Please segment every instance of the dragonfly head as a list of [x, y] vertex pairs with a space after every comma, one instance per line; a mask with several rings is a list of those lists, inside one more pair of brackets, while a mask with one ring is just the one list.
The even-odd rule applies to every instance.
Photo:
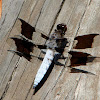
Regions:
[[60, 30], [62, 34], [65, 35], [66, 30], [67, 32], [67, 28], [66, 24], [62, 23], [57, 25], [57, 29], [59, 32]]

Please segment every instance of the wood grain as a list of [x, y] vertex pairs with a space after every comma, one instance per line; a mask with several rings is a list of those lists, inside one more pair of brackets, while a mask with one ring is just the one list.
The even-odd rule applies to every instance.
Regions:
[[[72, 49], [73, 45], [73, 40], [76, 36], [81, 35], [83, 35], [95, 33], [99, 34], [100, 30], [100, 24], [99, 26], [100, 16], [99, 10], [100, 8], [100, 0], [8, 0], [3, 0], [2, 9], [2, 17], [0, 20], [0, 96], [1, 100], [99, 100], [100, 85], [99, 81], [100, 81], [99, 77], [100, 71], [100, 62], [93, 62], [89, 63], [85, 66], [81, 66], [77, 67], [77, 68], [85, 70], [95, 74], [97, 75], [92, 75], [81, 73], [70, 73], [70, 68], [67, 67], [70, 62], [70, 57], [67, 52]], [[64, 63], [66, 67], [55, 65], [52, 70], [48, 78], [41, 88], [39, 89], [35, 95], [33, 95], [33, 91], [32, 87], [36, 73], [41, 63], [41, 61], [36, 58], [33, 58], [31, 62], [28, 61], [24, 58], [10, 52], [7, 52], [8, 49], [11, 49], [16, 50], [16, 46], [13, 40], [9, 39], [9, 37], [20, 34], [21, 30], [21, 22], [17, 19], [20, 18], [24, 20], [33, 26], [34, 26], [40, 30], [44, 31], [44, 35], [49, 35], [55, 28], [58, 23], [63, 23], [67, 24], [68, 29], [66, 33], [65, 37], [68, 37], [70, 41], [70, 45], [67, 49], [66, 47], [65, 50], [64, 55], [68, 56], [69, 58], [65, 60], [60, 60], [60, 62]], [[85, 50], [86, 52], [94, 54], [99, 56], [100, 47], [99, 46], [100, 42], [98, 38], [94, 44], [95, 48]], [[41, 43], [45, 43], [45, 39], [41, 38], [38, 34], [34, 34], [32, 38], [34, 42]], [[36, 48], [35, 48], [32, 53], [33, 54], [43, 56], [40, 50]]]
[[1, 19], [2, 11], [2, 0], [0, 0], [0, 17]]

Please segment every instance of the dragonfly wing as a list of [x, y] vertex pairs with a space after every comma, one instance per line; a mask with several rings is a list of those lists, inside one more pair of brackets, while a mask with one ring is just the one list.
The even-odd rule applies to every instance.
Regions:
[[89, 35], [78, 36], [74, 39], [77, 40], [77, 43], [74, 47], [74, 49], [79, 49], [92, 48], [92, 43], [94, 42], [94, 38], [98, 35], [100, 34], [87, 34]]
[[33, 31], [34, 32], [38, 32], [42, 35], [40, 36], [46, 39], [49, 39], [49, 37], [43, 34], [45, 32], [43, 32], [38, 29], [37, 29], [26, 22], [24, 20], [20, 19], [19, 19], [21, 22], [22, 23], [21, 28], [22, 28], [21, 33], [23, 35], [27, 38], [32, 40]]
[[[21, 54], [25, 54], [30, 55], [30, 54], [33, 50], [35, 45], [33, 43], [22, 40], [20, 38], [12, 37], [10, 38], [13, 39], [17, 48], [16, 48], [18, 52], [22, 53]], [[32, 59], [31, 58], [31, 56], [27, 58], [29, 59], [28, 60]], [[26, 55], [25, 58], [27, 59]], [[23, 56], [24, 55], [22, 55], [22, 56]]]
[[25, 40], [26, 39], [22, 39], [18, 36], [14, 37], [11, 37], [11, 40], [12, 38], [15, 42], [17, 49], [18, 50], [14, 52], [21, 57], [23, 56], [25, 58], [30, 61], [32, 59], [32, 55], [30, 54], [34, 49], [34, 47], [36, 47], [40, 49], [46, 49], [46, 45], [42, 45], [34, 44], [33, 42]]
[[35, 27], [33, 27], [29, 24], [23, 20], [21, 19], [19, 19], [21, 22], [22, 23], [21, 28], [22, 28], [21, 33], [23, 35], [27, 38], [32, 40], [33, 31], [34, 33], [35, 31]]
[[[71, 66], [70, 64], [71, 67], [83, 65], [87, 65], [86, 64], [88, 60], [88, 57], [91, 56], [90, 54], [81, 52], [73, 51], [71, 51], [68, 53], [72, 55], [70, 62], [71, 60]], [[92, 59], [95, 57], [90, 57]], [[91, 59], [91, 61], [92, 61], [92, 60]]]

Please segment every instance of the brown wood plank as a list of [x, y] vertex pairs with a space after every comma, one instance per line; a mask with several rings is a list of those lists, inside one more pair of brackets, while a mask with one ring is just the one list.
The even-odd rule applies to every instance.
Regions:
[[[53, 31], [58, 23], [66, 23], [68, 28], [68, 30], [66, 33], [65, 37], [69, 38], [71, 42], [69, 48], [65, 49], [64, 55], [69, 56], [67, 52], [72, 49], [73, 44], [73, 40], [76, 35], [81, 35], [95, 33], [99, 33], [100, 28], [99, 21], [100, 13], [99, 15], [100, 4], [99, 0], [45, 0], [17, 0], [11, 1], [13, 0], [6, 1], [8, 0], [4, 0], [3, 3], [3, 13], [0, 24], [1, 31], [0, 36], [0, 55], [1, 53], [0, 62], [0, 95], [1, 99], [6, 100], [41, 100], [39, 99], [46, 100], [70, 100], [77, 99], [81, 100], [84, 99], [95, 100], [99, 100], [99, 67], [100, 63], [91, 63], [86, 65], [88, 66], [79, 66], [78, 68], [92, 72], [96, 74], [96, 75], [97, 76], [93, 75], [78, 73], [69, 73], [69, 68], [67, 67], [69, 63], [69, 59], [64, 60], [60, 60], [60, 62], [65, 63], [66, 61], [66, 67], [58, 66], [55, 65], [47, 80], [35, 95], [33, 95], [33, 91], [32, 87], [34, 80], [36, 74], [39, 67], [40, 67], [41, 61], [36, 58], [33, 58], [31, 62], [28, 61], [24, 58], [7, 51], [9, 49], [17, 50], [13, 40], [10, 40], [9, 37], [11, 37], [15, 35], [20, 34], [21, 30], [21, 24], [19, 20], [16, 18], [21, 18], [33, 26], [45, 32], [44, 34], [48, 35], [49, 33], [53, 32]], [[99, 39], [97, 39], [95, 45], [98, 46], [97, 48], [91, 49], [86, 49], [85, 51], [99, 56], [100, 55], [99, 50], [99, 43]], [[34, 34], [33, 37], [33, 41], [39, 43], [45, 43], [45, 40], [41, 38], [38, 34]], [[42, 56], [40, 50], [36, 48], [35, 50], [34, 48], [33, 54]], [[96, 45], [97, 42], [98, 44], [98, 45]], [[5, 7], [5, 12], [4, 10]]]
[[8, 1], [3, 1], [3, 8], [2, 6], [3, 10], [2, 8], [3, 11], [1, 20], [0, 25], [0, 48], [1, 46], [0, 51], [0, 56], [1, 54], [0, 61], [0, 70], [1, 68], [0, 73], [0, 97], [2, 97], [3, 92], [4, 94], [4, 90], [5, 90], [8, 83], [8, 81], [12, 72], [14, 68], [13, 63], [15, 66], [16, 62], [16, 60], [14, 64], [14, 62], [11, 62], [11, 61], [15, 59], [17, 60], [14, 56], [14, 59], [12, 58], [13, 56], [12, 54], [7, 54], [7, 50], [9, 46], [6, 42], [7, 36], [8, 38], [9, 33], [8, 33], [13, 26], [15, 22], [20, 10], [23, 3], [23, 0], [22, 1], [18, 0], [15, 0], [14, 2], [11, 0], [10, 1], [6, 2]]
[[[1, 80], [0, 89], [0, 97], [4, 96], [6, 94], [3, 92], [7, 91], [8, 88], [6, 87], [9, 87], [10, 79], [13, 75], [13, 73], [16, 69], [16, 65], [15, 67], [16, 64], [19, 60], [19, 56], [16, 57], [17, 56], [15, 56], [15, 57], [14, 56], [14, 54], [7, 52], [8, 49], [15, 49], [15, 45], [13, 41], [9, 39], [9, 35], [8, 31], [6, 32], [7, 31], [1, 28], [1, 30], [3, 30], [7, 35], [2, 39], [0, 44], [1, 46], [0, 55], [1, 53], [0, 62], [1, 62], [0, 66], [1, 64], [0, 69], [1, 69], [0, 72], [0, 82]], [[20, 27], [21, 25], [18, 20], [15, 25], [10, 34], [10, 36], [13, 36], [17, 34], [20, 34]], [[12, 6], [10, 9], [12, 8], [12, 11], [19, 14], [20, 12], [21, 8], [22, 8], [22, 3], [21, 2], [23, 1], [19, 1], [17, 2], [16, 1], [13, 3], [16, 3], [16, 10], [14, 10]], [[4, 18], [8, 20], [8, 24], [7, 25], [11, 24], [10, 25], [15, 23], [15, 22], [11, 23], [13, 22], [9, 23], [11, 22], [7, 19], [9, 19], [9, 16], [5, 17], [7, 18]], [[14, 17], [18, 18], [16, 17], [18, 16], [13, 17], [14, 13], [10, 15], [12, 16], [10, 17], [16, 18]], [[3, 27], [4, 23], [3, 25], [2, 23], [2, 27], [8, 28], [10, 27], [4, 26]], [[14, 62], [12, 62], [12, 60], [14, 57], [15, 60]], [[30, 1], [29, 5], [31, 5], [32, 0], [31, 2], [31, 0]], [[33, 7], [34, 9], [35, 3], [31, 8]], [[5, 9], [4, 15], [6, 13], [7, 13]], [[20, 4], [21, 6], [17, 5], [17, 3]], [[23, 10], [23, 8], [22, 11], [24, 14], [25, 12]], [[29, 12], [28, 8], [26, 11], [27, 12]], [[7, 5], [9, 8], [8, 4], [9, 6], [9, 1]], [[18, 9], [17, 11], [17, 6], [18, 8], [19, 9], [20, 9], [19, 11]], [[1, 21], [4, 20], [2, 17]], [[5, 26], [7, 22], [4, 22], [5, 24]], [[11, 21], [14, 19], [10, 19]], [[4, 5], [6, 3], [5, 1]], [[29, 16], [26, 17], [29, 18]], [[10, 2], [12, 3], [11, 0]], [[30, 13], [32, 12], [31, 10]], [[14, 20], [16, 21], [16, 19]], [[4, 35], [3, 33], [2, 35]], [[10, 14], [10, 11], [9, 12]]]
[[0, 0], [0, 17], [1, 19], [2, 11], [2, 0]]

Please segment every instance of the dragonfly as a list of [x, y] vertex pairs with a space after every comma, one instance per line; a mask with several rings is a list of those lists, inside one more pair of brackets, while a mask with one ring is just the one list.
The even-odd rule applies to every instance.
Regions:
[[[50, 66], [53, 63], [57, 65], [65, 66], [59, 62], [58, 63], [58, 59], [64, 59], [68, 58], [63, 55], [64, 49], [66, 47], [70, 44], [69, 43], [68, 39], [63, 36], [66, 34], [67, 29], [67, 25], [63, 23], [57, 25], [56, 28], [53, 33], [52, 32], [49, 36], [42, 34], [44, 33], [29, 24], [23, 20], [22, 19], [18, 19], [20, 20], [22, 24], [21, 26], [22, 30], [21, 31], [21, 35], [17, 35], [10, 38], [14, 40], [17, 47], [17, 50], [7, 50], [13, 52], [17, 54], [22, 57], [22, 56], [26, 58], [29, 62], [32, 58], [32, 57], [36, 57], [41, 60], [42, 60], [42, 62], [39, 69], [38, 70], [34, 81], [33, 88], [34, 89], [36, 88], [44, 77]], [[80, 71], [84, 73], [90, 73], [90, 74], [92, 73], [87, 71], [76, 69], [73, 66], [87, 65], [86, 64], [88, 57], [93, 58], [97, 58], [91, 55], [92, 54], [82, 52], [74, 51], [70, 51], [68, 52], [71, 56], [71, 63], [69, 67], [73, 70], [75, 71], [76, 70]], [[92, 44], [94, 40], [95, 37], [99, 35], [100, 34], [87, 34], [89, 35], [78, 36], [73, 39], [77, 41], [77, 42], [74, 48], [75, 49], [79, 49], [92, 48]], [[41, 37], [47, 40], [45, 44], [41, 45], [37, 44], [32, 41], [32, 36], [34, 36], [34, 32], [38, 32], [37, 31], [41, 34]], [[44, 59], [41, 57], [36, 56], [31, 54], [31, 51], [32, 53], [34, 47], [38, 48], [44, 53], [45, 53]]]

